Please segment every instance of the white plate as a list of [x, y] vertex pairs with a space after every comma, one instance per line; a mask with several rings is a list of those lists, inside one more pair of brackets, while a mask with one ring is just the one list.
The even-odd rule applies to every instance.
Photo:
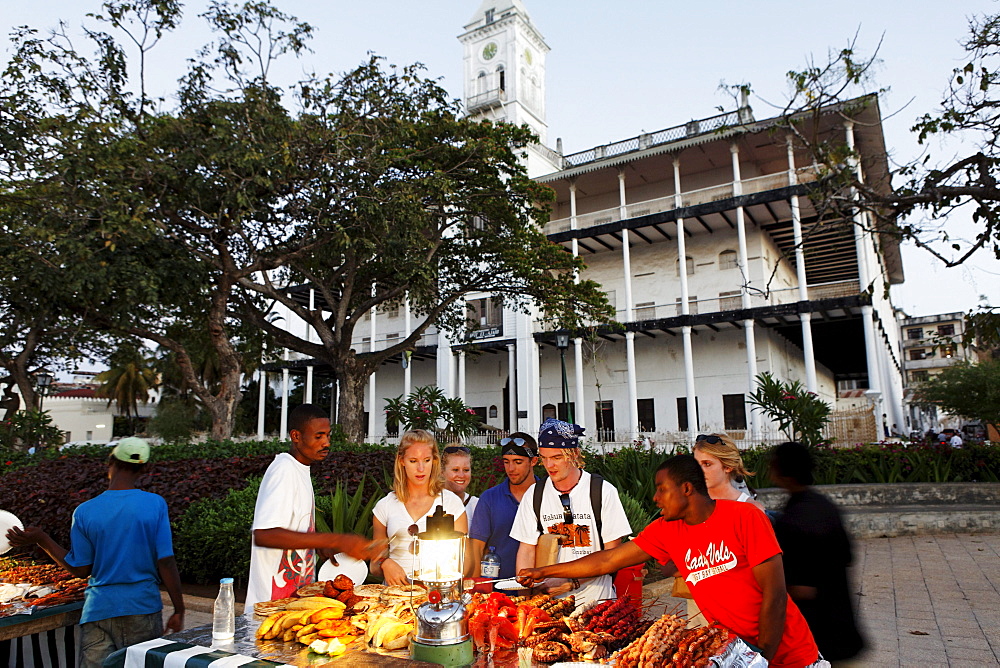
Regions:
[[527, 587], [521, 586], [515, 579], [511, 578], [507, 579], [498, 580], [493, 583], [493, 588], [497, 590], [501, 590], [505, 591], [527, 589]]
[[341, 574], [348, 576], [354, 582], [355, 586], [359, 586], [363, 584], [368, 574], [368, 564], [364, 561], [358, 560], [343, 553], [339, 553], [334, 557], [340, 566], [335, 566], [333, 562], [328, 560], [321, 567], [318, 574], [318, 580], [325, 581], [334, 579]]
[[15, 527], [23, 530], [23, 525], [19, 519], [13, 514], [4, 510], [0, 510], [0, 554], [4, 554], [10, 551], [13, 547], [9, 542], [6, 537], [8, 530]]

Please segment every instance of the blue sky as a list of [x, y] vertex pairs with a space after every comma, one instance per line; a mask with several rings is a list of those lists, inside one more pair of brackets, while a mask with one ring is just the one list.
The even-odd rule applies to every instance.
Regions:
[[[904, 162], [922, 154], [908, 129], [919, 115], [936, 108], [952, 68], [964, 64], [960, 41], [967, 33], [968, 17], [999, 9], [996, 3], [983, 0], [950, 2], [914, 0], [905, 3], [876, 0], [829, 3], [770, 0], [755, 3], [705, 0], [696, 3], [655, 0], [610, 3], [593, 0], [523, 0], [530, 15], [551, 48], [547, 63], [547, 115], [550, 145], [561, 136], [568, 153], [715, 114], [717, 106], [733, 107], [731, 98], [719, 89], [720, 83], [751, 83], [756, 95], [750, 100], [759, 119], [775, 113], [768, 103], [781, 104], [787, 91], [785, 72], [802, 67], [810, 56], [825, 62], [827, 50], [844, 48], [857, 33], [857, 51], [869, 56], [881, 42], [877, 86], [891, 89], [882, 99], [887, 143], [895, 160]], [[278, 68], [272, 80], [292, 82], [307, 71], [341, 73], [358, 64], [372, 51], [399, 65], [422, 61], [455, 97], [462, 93], [462, 48], [457, 39], [481, 0], [371, 0], [367, 2], [274, 0], [278, 7], [317, 27], [312, 53]], [[947, 269], [913, 247], [904, 249], [905, 284], [893, 288], [894, 302], [912, 316], [974, 308], [981, 293], [1000, 305], [1000, 263], [984, 255], [964, 268]], [[187, 3], [185, 24], [153, 50], [149, 67], [150, 91], [170, 92], [187, 59], [211, 37], [195, 20], [206, 4], [200, 0]], [[86, 11], [95, 11], [99, 4], [85, 0], [0, 1], [0, 30], [23, 24], [45, 29], [64, 19], [75, 32]], [[967, 146], [931, 144], [932, 153], [946, 157], [961, 153]], [[948, 224], [959, 236], [972, 237], [969, 222], [957, 218]]]

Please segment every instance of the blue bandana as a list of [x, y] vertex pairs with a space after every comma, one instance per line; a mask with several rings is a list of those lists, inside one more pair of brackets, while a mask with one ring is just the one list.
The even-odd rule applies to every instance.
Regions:
[[552, 418], [548, 418], [540, 427], [538, 442], [539, 447], [560, 448], [579, 448], [579, 443], [578, 437], [584, 435], [584, 429], [578, 425], [569, 423]]

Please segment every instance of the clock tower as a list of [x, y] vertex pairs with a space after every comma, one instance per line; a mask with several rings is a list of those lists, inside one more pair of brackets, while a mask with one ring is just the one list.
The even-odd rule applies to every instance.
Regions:
[[549, 49], [540, 33], [532, 23], [521, 0], [483, 0], [460, 38], [464, 48], [464, 100], [466, 111], [471, 117], [527, 125], [538, 135], [541, 146], [532, 147], [526, 156], [529, 177], [550, 173], [561, 168], [556, 153], [546, 148], [547, 128], [545, 120], [545, 59]]

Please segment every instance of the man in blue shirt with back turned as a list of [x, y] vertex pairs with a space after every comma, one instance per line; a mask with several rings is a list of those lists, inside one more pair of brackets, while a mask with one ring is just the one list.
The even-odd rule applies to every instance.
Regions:
[[68, 552], [38, 527], [10, 530], [6, 536], [14, 546], [36, 544], [47, 552], [58, 564], [77, 577], [89, 578], [81, 620], [81, 668], [100, 668], [106, 657], [116, 650], [160, 636], [163, 632], [162, 609], [158, 583], [163, 582], [175, 610], [167, 622], [167, 629], [176, 633], [183, 628], [184, 605], [173, 550], [166, 502], [161, 496], [137, 489], [136, 482], [146, 470], [150, 455], [149, 443], [139, 438], [129, 437], [120, 441], [109, 457], [108, 490], [77, 507], [73, 514], [71, 548]]
[[492, 545], [500, 559], [500, 578], [512, 578], [516, 572], [516, 557], [520, 543], [509, 536], [521, 498], [539, 479], [532, 473], [537, 462], [537, 444], [534, 438], [526, 433], [516, 432], [499, 442], [505, 472], [507, 479], [483, 492], [477, 506], [469, 532], [468, 551], [466, 562], [466, 574], [470, 576], [480, 576], [480, 563], [483, 555]]

